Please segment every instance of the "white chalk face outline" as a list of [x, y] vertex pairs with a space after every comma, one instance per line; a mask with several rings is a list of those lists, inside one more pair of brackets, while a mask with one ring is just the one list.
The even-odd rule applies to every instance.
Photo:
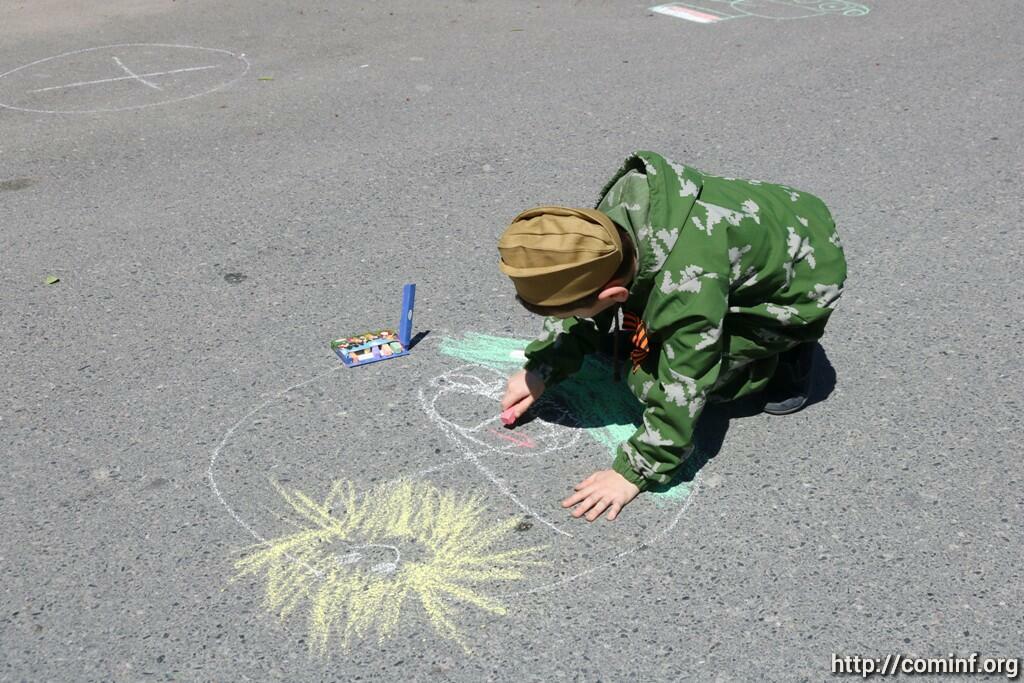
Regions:
[[434, 378], [430, 383], [430, 392], [420, 389], [419, 398], [422, 408], [430, 420], [436, 424], [457, 447], [465, 460], [473, 464], [486, 480], [525, 513], [551, 530], [563, 536], [572, 537], [572, 533], [563, 528], [567, 524], [565, 519], [553, 519], [528, 505], [515, 493], [504, 478], [498, 474], [488, 461], [492, 456], [533, 458], [573, 447], [579, 440], [582, 430], [560, 428], [559, 425], [572, 425], [576, 423], [566, 411], [550, 401], [540, 400], [533, 410], [535, 419], [529, 423], [529, 436], [522, 436], [528, 429], [522, 429], [519, 434], [504, 429], [496, 410], [492, 410], [490, 416], [479, 422], [471, 419], [468, 424], [456, 410], [445, 410], [445, 399], [455, 396], [480, 396], [494, 402], [499, 400], [504, 390], [506, 377], [494, 370], [481, 366], [465, 365]]
[[[163, 105], [192, 99], [224, 89], [241, 79], [249, 70], [250, 65], [244, 54], [238, 54], [222, 49], [183, 45], [152, 43], [126, 43], [81, 49], [37, 60], [0, 74], [0, 108], [33, 113], [65, 114], [117, 112]], [[110, 105], [111, 99], [121, 104]], [[77, 105], [67, 106], [69, 100]]]
[[[541, 399], [524, 418], [532, 418], [527, 429], [508, 429], [501, 422], [499, 416], [491, 414], [478, 421], [463, 414], [456, 403], [445, 399], [479, 396], [494, 402], [499, 401], [504, 391], [506, 378], [498, 373], [485, 379], [478, 376], [484, 372], [494, 372], [474, 366], [465, 366], [435, 378], [429, 383], [434, 392], [428, 399], [420, 392], [421, 403], [428, 414], [435, 422], [447, 427], [449, 437], [458, 436], [460, 447], [467, 447], [484, 456], [531, 458], [549, 454], [574, 446], [580, 438], [580, 429], [574, 429], [568, 432], [558, 426], [580, 427], [578, 422], [563, 408], [549, 400]], [[488, 407], [495, 404], [485, 403]]]

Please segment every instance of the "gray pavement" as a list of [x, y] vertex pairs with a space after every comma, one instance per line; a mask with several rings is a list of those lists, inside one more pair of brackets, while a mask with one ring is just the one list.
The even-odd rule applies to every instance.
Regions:
[[[126, 0], [102, 3], [9, 0], [0, 5], [0, 345], [0, 435], [6, 483], [0, 491], [0, 679], [13, 681], [262, 680], [819, 680], [831, 678], [831, 655], [1020, 657], [1024, 649], [1021, 456], [1022, 250], [1020, 232], [1024, 31], [1019, 2], [866, 1], [867, 16], [739, 17], [702, 25], [627, 2], [313, 2]], [[591, 205], [604, 182], [634, 149], [651, 149], [711, 173], [784, 182], [823, 197], [836, 217], [850, 264], [850, 281], [822, 345], [836, 385], [806, 411], [787, 417], [712, 412], [703, 427], [705, 461], [672, 493], [641, 497], [613, 524], [571, 521], [557, 504], [572, 484], [610, 460], [610, 451], [565, 403], [510, 435], [488, 427], [506, 357], [467, 363], [472, 334], [528, 340], [539, 330], [496, 267], [496, 237], [519, 210], [542, 203]], [[344, 370], [326, 346], [331, 337], [395, 322], [404, 281], [418, 284], [416, 330], [430, 332], [408, 358]], [[316, 524], [327, 530], [310, 545], [283, 545]]]

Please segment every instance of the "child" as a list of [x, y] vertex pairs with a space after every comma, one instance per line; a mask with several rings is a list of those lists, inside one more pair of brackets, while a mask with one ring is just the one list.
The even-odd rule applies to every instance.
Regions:
[[622, 308], [624, 329], [633, 336], [627, 385], [645, 406], [642, 425], [618, 450], [611, 469], [599, 471], [579, 483], [562, 505], [591, 522], [605, 513], [613, 521], [623, 507], [648, 486], [666, 484], [691, 451], [694, 426], [707, 400], [724, 401], [764, 391], [766, 413], [787, 414], [803, 408], [810, 392], [812, 350], [841, 294], [846, 276], [845, 258], [830, 212], [817, 197], [780, 185], [711, 176], [645, 151], [631, 156], [604, 189], [596, 210], [544, 206], [521, 213], [499, 239], [500, 269], [513, 280], [519, 301], [531, 312], [545, 316], [546, 337], [527, 346], [525, 368], [509, 378], [501, 406], [519, 418], [546, 389], [580, 369], [584, 355], [596, 351]]

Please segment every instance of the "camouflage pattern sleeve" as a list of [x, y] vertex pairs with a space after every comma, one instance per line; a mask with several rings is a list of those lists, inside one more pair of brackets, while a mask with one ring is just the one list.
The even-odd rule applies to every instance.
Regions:
[[599, 346], [601, 334], [606, 334], [611, 326], [613, 312], [609, 310], [599, 314], [593, 319], [571, 317], [563, 319], [549, 317], [544, 319], [544, 331], [540, 338], [527, 346], [525, 352], [527, 359], [525, 369], [539, 375], [548, 387], [558, 383], [578, 371], [582, 365], [585, 355], [596, 351]]
[[710, 273], [697, 276], [691, 281], [698, 290], [687, 302], [688, 311], [673, 328], [659, 331], [662, 338], [660, 351], [651, 364], [657, 366], [648, 373], [641, 368], [630, 376], [631, 388], [645, 404], [643, 423], [627, 441], [620, 445], [612, 468], [643, 490], [654, 484], [668, 484], [681, 463], [691, 454], [694, 428], [704, 406], [707, 394], [718, 378], [720, 365], [722, 321], [728, 306], [727, 280]]
[[680, 240], [688, 248], [674, 249], [655, 278], [651, 294], [643, 313], [643, 320], [652, 341], [651, 353], [636, 365], [629, 377], [631, 391], [645, 404], [643, 423], [619, 448], [612, 468], [643, 490], [651, 485], [669, 483], [678, 467], [691, 453], [695, 425], [705, 404], [706, 396], [717, 380], [721, 366], [724, 319], [728, 312], [730, 267], [727, 237], [722, 217], [706, 210], [697, 203], [680, 230]]

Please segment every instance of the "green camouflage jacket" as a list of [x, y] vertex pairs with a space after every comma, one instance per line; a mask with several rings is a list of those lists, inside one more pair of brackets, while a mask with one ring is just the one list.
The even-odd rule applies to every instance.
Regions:
[[[694, 426], [708, 397], [729, 386], [728, 399], [763, 388], [773, 372], [779, 351], [820, 337], [846, 278], [845, 260], [830, 212], [817, 197], [782, 185], [711, 176], [645, 151], [631, 156], [604, 188], [598, 207], [624, 229], [637, 247], [638, 270], [622, 308], [624, 320], [634, 325], [632, 365], [626, 376], [631, 390], [644, 405], [643, 421], [631, 438], [619, 446], [612, 468], [642, 489], [670, 482], [675, 471], [692, 450]], [[585, 354], [595, 352], [617, 313], [613, 308], [590, 319], [545, 319], [543, 336], [526, 348], [526, 369], [538, 373], [550, 387], [580, 369]]]

